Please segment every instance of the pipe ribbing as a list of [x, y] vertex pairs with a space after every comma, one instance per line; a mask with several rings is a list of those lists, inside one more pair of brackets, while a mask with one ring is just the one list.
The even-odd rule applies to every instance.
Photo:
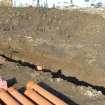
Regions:
[[52, 104], [47, 100], [33, 90], [26, 90], [24, 94], [32, 100], [39, 105], [54, 105]]
[[0, 99], [7, 105], [21, 105], [11, 96], [10, 96], [8, 92], [4, 90], [0, 90]]
[[33, 89], [47, 99], [56, 105], [69, 105], [67, 104], [63, 101], [49, 92], [48, 91], [44, 89], [33, 81], [31, 81], [27, 84], [26, 88], [29, 89]]
[[33, 103], [29, 100], [23, 95], [18, 92], [15, 88], [11, 87], [9, 89], [8, 87], [8, 92], [16, 99], [23, 105], [36, 105]]

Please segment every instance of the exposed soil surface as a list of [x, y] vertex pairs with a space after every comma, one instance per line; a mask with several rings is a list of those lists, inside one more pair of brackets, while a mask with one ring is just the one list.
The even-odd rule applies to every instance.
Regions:
[[105, 89], [104, 87], [94, 86], [91, 84], [87, 83], [83, 81], [79, 81], [77, 78], [69, 76], [64, 75], [61, 70], [58, 70], [57, 72], [46, 69], [45, 69], [42, 71], [38, 71], [35, 69], [35, 65], [31, 64], [27, 62], [18, 61], [11, 59], [7, 58], [7, 60], [5, 64], [0, 66], [0, 74], [5, 80], [6, 78], [8, 82], [8, 86], [12, 86], [14, 85], [18, 88], [20, 92], [24, 92], [25, 87], [28, 81], [32, 80], [32, 79], [36, 81], [36, 83], [37, 83], [47, 90], [51, 92], [53, 94], [60, 98], [70, 105], [104, 105], [105, 103]]
[[[4, 65], [1, 66], [0, 75], [8, 79], [12, 78], [16, 78], [19, 83], [19, 86], [24, 86], [27, 81], [34, 78], [38, 82], [42, 81], [44, 82], [53, 88], [59, 91], [72, 100], [76, 103], [82, 105], [104, 105], [105, 103], [104, 99], [105, 89], [104, 90], [105, 84], [105, 48], [104, 44], [105, 40], [105, 20], [103, 15], [101, 14], [90, 13], [85, 11], [73, 10], [65, 10], [49, 9], [45, 9], [39, 8], [41, 9], [31, 8], [0, 8], [0, 54], [10, 58], [14, 62], [9, 61]], [[20, 61], [25, 62], [31, 63], [36, 65], [39, 64], [43, 65], [45, 69], [52, 70], [48, 72], [36, 72], [31, 68], [17, 63], [13, 60], [22, 60]], [[61, 69], [62, 73], [58, 70]]]

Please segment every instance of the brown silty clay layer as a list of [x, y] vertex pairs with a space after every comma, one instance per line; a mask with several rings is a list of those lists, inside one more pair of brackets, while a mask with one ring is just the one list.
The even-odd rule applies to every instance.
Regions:
[[5, 55], [13, 59], [26, 61], [32, 63], [40, 65], [40, 64], [45, 66], [43, 67], [54, 70], [61, 69], [65, 74], [77, 77], [80, 80], [82, 80], [90, 83], [96, 85], [105, 86], [105, 60], [104, 62], [105, 56], [105, 49], [104, 45], [105, 39], [105, 20], [101, 15], [97, 14], [91, 14], [77, 10], [69, 10], [71, 11], [63, 10], [51, 9], [45, 10], [47, 9], [25, 8], [4, 8], [0, 9], [0, 53]]

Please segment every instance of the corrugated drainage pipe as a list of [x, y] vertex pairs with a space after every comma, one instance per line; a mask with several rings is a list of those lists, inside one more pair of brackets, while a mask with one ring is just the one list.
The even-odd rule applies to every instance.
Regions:
[[34, 91], [34, 90], [29, 89], [27, 90], [26, 90], [24, 94], [33, 101], [39, 105], [54, 105], [52, 104], [43, 97]]
[[23, 95], [17, 91], [14, 87], [10, 87], [9, 89], [8, 87], [8, 92], [17, 100], [23, 105], [36, 105], [33, 103], [29, 100]]
[[37, 84], [36, 84], [33, 80], [29, 82], [26, 87], [28, 89], [33, 89], [47, 99], [56, 105], [69, 105], [63, 101], [49, 92], [48, 91], [44, 89], [40, 86]]
[[0, 99], [7, 105], [20, 105], [11, 95], [10, 96], [8, 92], [4, 90], [0, 90]]

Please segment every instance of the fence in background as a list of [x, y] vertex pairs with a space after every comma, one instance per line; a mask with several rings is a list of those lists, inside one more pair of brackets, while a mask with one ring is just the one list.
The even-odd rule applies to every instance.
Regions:
[[105, 0], [0, 0], [0, 5], [6, 6], [19, 7], [26, 7], [30, 6], [37, 7], [35, 6], [40, 7], [46, 7], [50, 8], [54, 7], [58, 8], [56, 7], [62, 7], [60, 8], [65, 7], [75, 6], [80, 7], [102, 7], [103, 5], [104, 3], [105, 5]]
[[71, 1], [69, 0], [12, 0], [12, 6], [15, 7], [26, 7], [31, 5], [32, 6], [36, 6], [40, 7], [38, 6], [43, 7], [49, 7], [47, 8], [55, 7], [60, 6], [58, 7], [66, 6], [70, 6], [71, 5]]

